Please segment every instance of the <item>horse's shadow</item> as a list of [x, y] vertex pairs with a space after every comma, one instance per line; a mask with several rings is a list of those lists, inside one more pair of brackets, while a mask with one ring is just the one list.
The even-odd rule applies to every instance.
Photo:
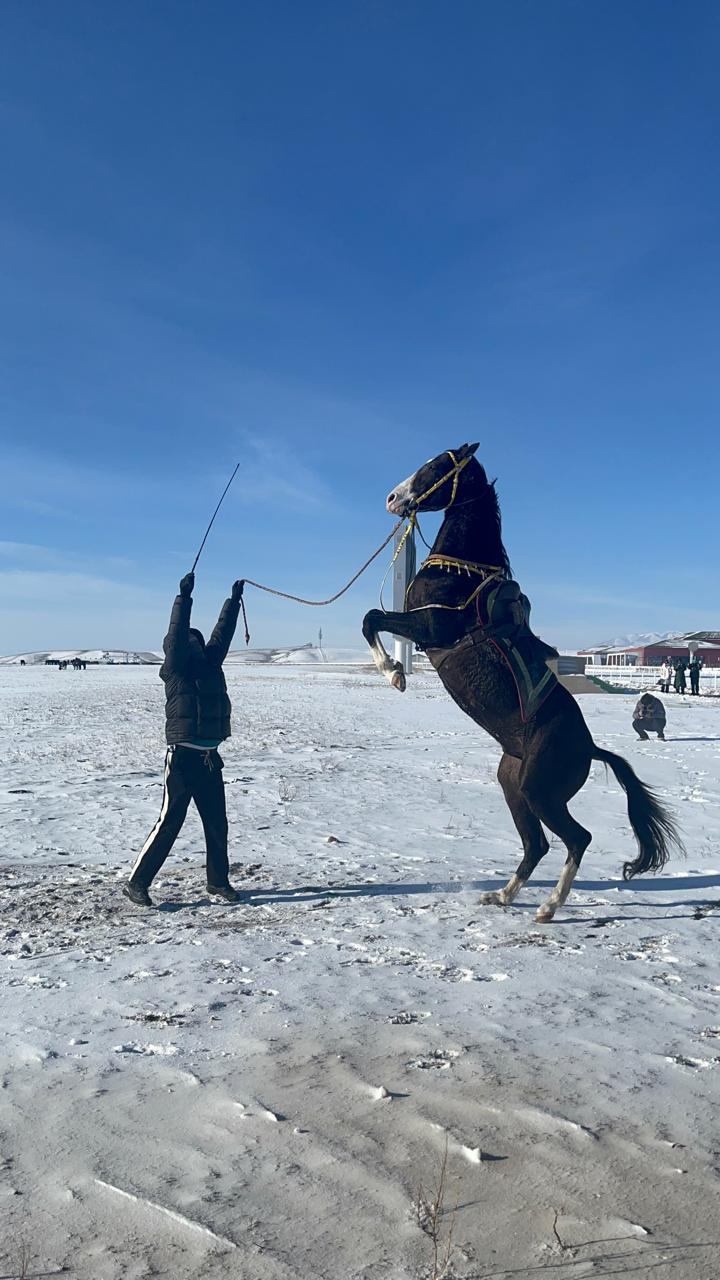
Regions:
[[[427, 881], [414, 883], [398, 882], [364, 882], [258, 887], [246, 882], [238, 884], [244, 898], [238, 906], [257, 906], [324, 903], [366, 898], [431, 897], [491, 892], [503, 887], [508, 878], [499, 876], [480, 880]], [[668, 876], [645, 877], [623, 882], [621, 878], [602, 880], [576, 880], [572, 890], [594, 893], [624, 892], [667, 895], [676, 890], [685, 892], [720, 889], [720, 873], [706, 875]], [[212, 903], [206, 894], [188, 901], [167, 900], [157, 904], [157, 908], [163, 913], [173, 913], [205, 907]], [[555, 887], [556, 879], [533, 878], [528, 887], [537, 889], [540, 894]], [[717, 905], [705, 899], [683, 899], [675, 905], [685, 907], [704, 907]], [[514, 902], [512, 911], [535, 911], [537, 904], [531, 900]], [[642, 906], [666, 911], [672, 904], [665, 900], [658, 902], [644, 901]], [[611, 905], [588, 903], [584, 907]], [[227, 907], [225, 903], [212, 905]]]
[[[306, 902], [379, 897], [420, 896], [491, 892], [500, 888], [507, 882], [505, 877], [486, 880], [408, 883], [383, 883], [371, 882], [336, 885], [302, 885], [294, 887], [247, 890], [253, 905], [267, 905], [294, 902]], [[663, 877], [636, 881], [610, 880], [577, 880], [572, 889], [595, 893], [616, 890], [652, 893], [720, 888], [720, 873], [704, 876]], [[532, 885], [539, 890], [554, 888], [556, 881], [533, 878]], [[682, 900], [679, 906], [706, 906], [707, 900]], [[667, 902], [643, 905], [667, 908]]]

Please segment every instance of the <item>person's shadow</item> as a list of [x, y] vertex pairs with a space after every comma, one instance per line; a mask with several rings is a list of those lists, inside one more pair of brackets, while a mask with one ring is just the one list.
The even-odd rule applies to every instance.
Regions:
[[720, 741], [720, 737], [714, 737], [710, 736], [704, 737], [691, 737], [679, 736], [669, 737], [665, 736], [665, 742], [682, 742], [686, 741], [693, 742], [711, 742]]

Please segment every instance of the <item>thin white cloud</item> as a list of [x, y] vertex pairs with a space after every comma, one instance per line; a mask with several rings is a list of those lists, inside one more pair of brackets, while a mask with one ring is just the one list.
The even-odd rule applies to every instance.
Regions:
[[326, 505], [331, 501], [331, 494], [321, 477], [296, 450], [280, 439], [244, 432], [241, 437], [241, 463], [236, 494], [242, 503], [262, 502], [300, 510]]
[[93, 575], [99, 572], [120, 572], [133, 568], [136, 562], [126, 557], [89, 555], [86, 551], [70, 551], [44, 545], [11, 540], [0, 540], [0, 562], [13, 570], [31, 570], [59, 572], [77, 572]]

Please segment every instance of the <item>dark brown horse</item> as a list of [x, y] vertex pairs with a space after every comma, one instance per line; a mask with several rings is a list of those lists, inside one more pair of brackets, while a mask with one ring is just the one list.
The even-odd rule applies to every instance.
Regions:
[[[504, 889], [483, 896], [482, 902], [509, 906], [550, 846], [541, 824], [561, 838], [569, 854], [557, 884], [536, 915], [539, 922], [549, 922], [568, 895], [591, 835], [569, 814], [567, 803], [587, 781], [592, 759], [609, 765], [627, 796], [629, 819], [639, 846], [638, 857], [623, 866], [624, 879], [664, 867], [671, 843], [681, 845], [673, 820], [624, 759], [595, 745], [574, 697], [557, 682], [533, 713], [524, 715], [515, 678], [489, 624], [477, 610], [480, 598], [498, 585], [512, 598], [510, 563], [502, 541], [500, 514], [495, 488], [474, 456], [477, 444], [442, 453], [396, 487], [386, 500], [389, 513], [405, 517], [422, 510], [445, 510], [445, 517], [430, 554], [408, 590], [405, 612], [370, 611], [362, 622], [377, 667], [397, 690], [406, 689], [403, 667], [389, 657], [378, 636], [382, 631], [410, 640], [427, 652], [451, 698], [501, 745], [503, 752], [497, 775], [525, 851], [521, 862]], [[526, 625], [524, 632], [539, 664], [556, 652], [531, 634]], [[517, 592], [522, 610], [529, 611], [528, 601]]]

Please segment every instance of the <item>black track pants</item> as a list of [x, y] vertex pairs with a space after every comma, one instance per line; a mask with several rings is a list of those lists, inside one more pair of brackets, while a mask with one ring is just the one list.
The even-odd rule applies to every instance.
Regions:
[[664, 734], [666, 722], [656, 717], [655, 718], [637, 719], [633, 719], [633, 727], [641, 738], [651, 732], [656, 732], [659, 734]]
[[223, 763], [217, 750], [201, 751], [179, 746], [170, 746], [166, 755], [163, 799], [161, 813], [140, 854], [131, 873], [131, 883], [147, 888], [163, 865], [181, 829], [191, 800], [195, 801], [204, 829], [207, 852], [207, 883], [218, 886], [227, 884], [229, 872], [227, 850], [228, 829], [222, 769]]

